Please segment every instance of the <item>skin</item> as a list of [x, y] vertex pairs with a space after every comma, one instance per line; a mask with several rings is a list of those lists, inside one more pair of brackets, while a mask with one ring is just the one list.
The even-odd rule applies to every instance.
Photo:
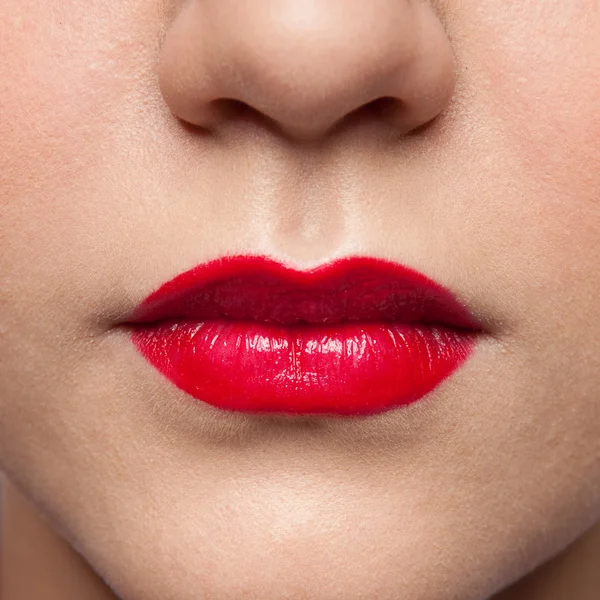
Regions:
[[[77, 600], [85, 596], [86, 600], [113, 600], [117, 598], [106, 584], [64, 538], [57, 533], [39, 511], [17, 490], [8, 481], [5, 492], [2, 571], [4, 575], [3, 598], [10, 600]], [[501, 592], [492, 600], [562, 600], [573, 598], [594, 600], [600, 583], [596, 559], [600, 553], [600, 525], [597, 524], [558, 555]]]
[[[597, 291], [600, 287], [600, 9], [598, 2], [467, 0], [304, 0], [89, 0], [4, 0], [0, 4], [0, 354], [0, 464], [18, 498], [32, 506], [28, 523], [43, 519], [50, 527], [48, 552], [32, 561], [40, 564], [54, 556], [53, 544], [67, 543], [67, 570], [88, 592], [98, 581], [122, 600], [356, 599], [480, 600], [489, 598], [555, 600], [559, 584], [582, 600], [591, 600], [600, 583], [590, 564], [600, 545], [600, 324]], [[452, 290], [485, 325], [473, 357], [437, 389], [413, 406], [367, 419], [258, 417], [225, 413], [190, 399], [158, 374], [137, 353], [119, 323], [148, 293], [180, 272], [227, 253], [266, 254], [304, 269], [355, 253], [390, 258], [420, 271]]]

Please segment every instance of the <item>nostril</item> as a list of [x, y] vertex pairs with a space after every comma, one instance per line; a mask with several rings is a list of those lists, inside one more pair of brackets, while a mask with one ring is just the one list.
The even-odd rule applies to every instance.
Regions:
[[[280, 128], [273, 119], [263, 112], [255, 108], [250, 104], [235, 98], [227, 98], [221, 97], [208, 102], [210, 117], [210, 125], [201, 128], [214, 133], [216, 125], [224, 121], [235, 122], [264, 127], [281, 132]], [[329, 129], [330, 133], [353, 124], [361, 120], [375, 120], [388, 122], [392, 125], [407, 108], [406, 103], [399, 99], [391, 96], [382, 96], [362, 105], [341, 118]], [[413, 135], [429, 127], [434, 118], [409, 131], [405, 131], [403, 135]], [[197, 129], [199, 125], [190, 125], [193, 129]], [[296, 131], [297, 136], [301, 135]]]
[[232, 98], [219, 98], [211, 102], [211, 108], [220, 114], [228, 118], [234, 118], [245, 115], [249, 112], [254, 110], [245, 102]]
[[218, 98], [209, 103], [210, 110], [213, 115], [215, 124], [222, 121], [251, 123], [269, 127], [273, 126], [269, 117], [249, 104], [240, 100], [233, 98]]
[[366, 105], [371, 111], [380, 116], [387, 117], [397, 112], [402, 102], [398, 98], [394, 98], [389, 96], [380, 97]]
[[[368, 109], [381, 120], [394, 123], [402, 119], [402, 113], [406, 114], [409, 108], [407, 103], [398, 98], [390, 97], [381, 97], [367, 104], [363, 109]], [[432, 127], [434, 123], [440, 120], [442, 114], [438, 113], [428, 120], [421, 123], [410, 129], [404, 130], [403, 135], [408, 136], [413, 136], [418, 135]]]
[[384, 96], [371, 101], [355, 109], [338, 122], [336, 128], [340, 128], [352, 124], [354, 124], [361, 120], [375, 120], [383, 122], [394, 123], [399, 113], [405, 110], [405, 104], [400, 99], [388, 96]]
[[399, 114], [406, 111], [406, 104], [398, 98], [388, 96], [384, 96], [370, 102], [367, 106], [373, 115], [379, 120], [393, 125], [398, 119]]

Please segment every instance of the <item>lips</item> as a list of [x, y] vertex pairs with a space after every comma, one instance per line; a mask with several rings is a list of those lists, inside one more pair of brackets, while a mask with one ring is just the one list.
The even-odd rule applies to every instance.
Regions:
[[255, 256], [233, 256], [203, 264], [172, 279], [150, 294], [135, 310], [129, 322], [132, 342], [143, 357], [174, 385], [196, 399], [224, 410], [262, 413], [321, 414], [344, 416], [376, 414], [415, 402], [433, 390], [468, 358], [476, 343], [480, 327], [471, 313], [446, 289], [421, 274], [396, 263], [368, 257], [350, 257], [307, 271], [299, 271], [267, 258]]

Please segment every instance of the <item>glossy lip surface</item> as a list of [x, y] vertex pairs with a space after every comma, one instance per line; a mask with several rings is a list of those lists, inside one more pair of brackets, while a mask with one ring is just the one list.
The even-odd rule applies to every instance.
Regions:
[[135, 347], [155, 368], [179, 388], [199, 400], [225, 410], [345, 416], [375, 414], [413, 403], [435, 388], [470, 356], [481, 328], [473, 316], [446, 289], [419, 273], [393, 262], [367, 257], [350, 257], [307, 271], [299, 271], [262, 256], [234, 256], [218, 259], [191, 269], [159, 287], [139, 305], [128, 322]]

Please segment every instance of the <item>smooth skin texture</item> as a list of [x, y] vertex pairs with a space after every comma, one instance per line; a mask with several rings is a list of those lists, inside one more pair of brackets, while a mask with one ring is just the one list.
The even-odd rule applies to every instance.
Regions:
[[[600, 518], [600, 308], [600, 6], [599, 2], [467, 0], [102, 0], [2, 0], [0, 10], [0, 468], [37, 515], [84, 560], [71, 563], [74, 574], [87, 563], [117, 598], [129, 600], [345, 599], [516, 600], [534, 576], [528, 600], [556, 600], [557, 578], [581, 600], [596, 598], [599, 581], [587, 580]], [[470, 360], [440, 387], [416, 405], [368, 419], [259, 418], [222, 412], [190, 399], [158, 374], [136, 352], [119, 323], [151, 290], [180, 272], [226, 253], [265, 254], [305, 269], [348, 255], [365, 254], [399, 261], [450, 288], [483, 321], [487, 332]]]

